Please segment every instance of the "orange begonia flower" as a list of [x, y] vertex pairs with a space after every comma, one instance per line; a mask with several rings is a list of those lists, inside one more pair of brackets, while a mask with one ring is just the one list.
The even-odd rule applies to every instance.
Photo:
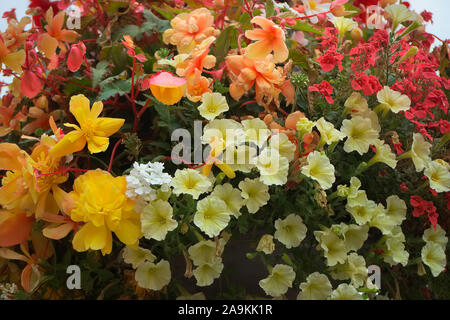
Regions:
[[67, 134], [50, 150], [50, 154], [55, 157], [60, 157], [82, 150], [87, 143], [90, 153], [96, 153], [105, 151], [109, 145], [109, 141], [108, 137], [118, 131], [122, 126], [125, 120], [112, 118], [100, 117], [99, 116], [103, 109], [103, 104], [99, 101], [94, 103], [90, 110], [90, 101], [83, 95], [81, 94], [71, 97], [70, 104], [70, 111], [76, 118], [80, 126], [68, 123], [64, 125], [75, 129]]
[[183, 13], [179, 14], [171, 20], [171, 25], [173, 29], [167, 29], [163, 34], [163, 43], [176, 45], [179, 53], [191, 53], [197, 45], [210, 36], [215, 36], [219, 34], [219, 30], [215, 29], [213, 25], [214, 23], [214, 18], [208, 9], [204, 8], [200, 8], [188, 13]]
[[285, 42], [285, 35], [283, 30], [277, 25], [268, 19], [260, 16], [252, 18], [251, 22], [260, 26], [262, 29], [249, 30], [245, 32], [245, 35], [249, 40], [258, 40], [251, 44], [246, 48], [245, 53], [246, 56], [252, 59], [263, 59], [273, 52], [273, 56], [272, 61], [275, 63], [279, 63], [283, 62], [288, 58], [289, 52]]
[[193, 102], [197, 102], [201, 100], [204, 93], [208, 92], [212, 92], [210, 88], [211, 85], [214, 80], [201, 76], [201, 71], [195, 68], [194, 74], [187, 78], [186, 93], [187, 98]]
[[6, 45], [4, 41], [3, 41], [0, 36], [0, 69], [2, 66], [2, 64], [4, 64], [9, 68], [16, 72], [20, 73], [22, 72], [22, 68], [21, 67], [25, 62], [26, 55], [24, 50], [19, 50], [15, 52], [10, 50]]
[[265, 59], [259, 60], [251, 59], [244, 55], [231, 55], [226, 58], [226, 64], [229, 72], [228, 73], [232, 81], [229, 88], [231, 96], [237, 101], [255, 85], [256, 99], [257, 103], [267, 108], [272, 101], [279, 107], [279, 94], [282, 93], [286, 98], [286, 103], [289, 104], [293, 103], [295, 92], [293, 87], [289, 80], [286, 80], [281, 67], [276, 67], [272, 60], [272, 55], [265, 56]]
[[23, 111], [20, 111], [15, 114], [17, 105], [17, 98], [13, 98], [11, 102], [10, 101], [8, 106], [0, 106], [0, 136], [4, 136], [11, 132], [15, 130], [20, 130], [20, 123], [26, 120], [27, 117]]
[[214, 67], [216, 63], [216, 57], [212, 55], [208, 55], [211, 44], [215, 41], [215, 37], [210, 37], [206, 39], [193, 50], [191, 57], [179, 63], [176, 67], [176, 71], [178, 75], [187, 78], [194, 74], [195, 70], [199, 70], [202, 72], [204, 68], [206, 69], [210, 69]]
[[45, 16], [46, 18], [47, 24], [45, 28], [48, 32], [43, 33], [39, 36], [37, 45], [39, 50], [43, 52], [47, 58], [51, 58], [55, 53], [57, 46], [65, 53], [66, 49], [63, 42], [74, 43], [79, 35], [76, 31], [70, 30], [62, 29], [64, 21], [65, 15], [64, 11], [58, 12], [54, 17], [52, 6], [47, 11]]
[[150, 87], [152, 93], [157, 100], [164, 104], [168, 105], [172, 105], [180, 101], [183, 95], [183, 89], [186, 82], [185, 78], [181, 78], [174, 76], [169, 72], [165, 71], [161, 71], [144, 81], [143, 85], [143, 89]]
[[7, 30], [2, 34], [3, 39], [5, 43], [9, 50], [14, 51], [21, 47], [25, 42], [26, 38], [30, 35], [30, 32], [25, 32], [24, 29], [32, 20], [28, 17], [23, 17], [18, 23], [17, 20], [13, 19], [9, 21]]

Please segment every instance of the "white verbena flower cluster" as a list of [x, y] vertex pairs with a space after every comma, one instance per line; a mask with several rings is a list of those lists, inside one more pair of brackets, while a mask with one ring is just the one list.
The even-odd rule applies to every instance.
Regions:
[[127, 188], [126, 195], [131, 199], [142, 202], [147, 202], [155, 200], [157, 197], [157, 190], [152, 187], [155, 186], [161, 186], [161, 191], [165, 192], [168, 191], [170, 182], [171, 182], [172, 178], [169, 174], [163, 172], [164, 168], [164, 164], [160, 162], [150, 162], [146, 164], [140, 164], [135, 162], [130, 173], [126, 178], [127, 184]]

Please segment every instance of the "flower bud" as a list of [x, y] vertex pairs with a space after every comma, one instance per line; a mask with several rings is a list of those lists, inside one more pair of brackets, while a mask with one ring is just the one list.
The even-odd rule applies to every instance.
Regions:
[[343, 5], [339, 5], [334, 7], [331, 9], [331, 12], [334, 16], [339, 17], [344, 16], [346, 15], [346, 11], [344, 6]]
[[351, 31], [351, 36], [353, 40], [358, 42], [362, 40], [363, 38], [363, 32], [358, 26]]
[[418, 48], [416, 46], [412, 46], [402, 57], [399, 62], [400, 63], [411, 57], [415, 56], [418, 52]]

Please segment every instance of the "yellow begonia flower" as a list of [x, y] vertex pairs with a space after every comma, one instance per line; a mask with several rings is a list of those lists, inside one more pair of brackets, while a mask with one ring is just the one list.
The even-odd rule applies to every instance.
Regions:
[[353, 92], [347, 99], [344, 104], [346, 111], [346, 113], [354, 111], [360, 112], [364, 111], [368, 109], [368, 104], [366, 99], [358, 92]]
[[171, 277], [171, 273], [169, 261], [162, 260], [157, 263], [147, 262], [142, 263], [138, 266], [135, 275], [135, 279], [139, 287], [156, 291], [160, 290], [170, 283]]
[[300, 285], [300, 292], [297, 297], [297, 300], [326, 300], [330, 295], [332, 291], [332, 286], [327, 276], [318, 272], [314, 272], [306, 278], [306, 282], [302, 282]]
[[186, 83], [186, 79], [174, 76], [169, 72], [165, 71], [161, 71], [156, 74], [150, 77], [148, 80], [144, 82], [144, 89], [148, 85], [154, 97], [160, 102], [166, 105], [173, 105], [181, 100], [183, 93], [184, 87]]
[[356, 251], [361, 248], [368, 237], [369, 226], [366, 224], [361, 226], [353, 224], [348, 225], [343, 223], [340, 224], [342, 234], [344, 238], [345, 247], [347, 251], [352, 251], [352, 250]]
[[125, 263], [132, 264], [132, 267], [135, 269], [141, 264], [147, 261], [150, 262], [154, 262], [157, 258], [152, 254], [150, 250], [142, 248], [142, 247], [133, 248], [126, 246], [123, 251], [123, 258]]
[[411, 158], [413, 162], [417, 172], [419, 172], [426, 168], [431, 160], [430, 154], [430, 150], [432, 146], [429, 142], [425, 141], [424, 137], [419, 133], [413, 133], [413, 142], [410, 150], [400, 155], [398, 159]]
[[422, 260], [430, 269], [434, 277], [436, 277], [445, 269], [446, 263], [446, 255], [444, 250], [440, 244], [432, 242], [428, 242], [422, 249], [421, 254]]
[[340, 41], [347, 31], [350, 31], [359, 26], [358, 25], [357, 22], [356, 22], [351, 19], [343, 17], [335, 17], [332, 22], [338, 31], [338, 36]]
[[424, 172], [424, 173], [429, 179], [430, 187], [437, 192], [446, 192], [450, 191], [450, 165], [443, 160], [438, 159], [428, 163]]
[[273, 237], [285, 245], [289, 249], [293, 247], [298, 247], [303, 239], [306, 237], [307, 228], [303, 222], [301, 217], [294, 214], [290, 214], [284, 219], [277, 219], [275, 222], [275, 227], [276, 231]]
[[230, 215], [232, 214], [228, 209], [226, 203], [222, 200], [213, 196], [209, 196], [197, 202], [197, 211], [194, 216], [194, 224], [198, 227], [209, 236], [212, 237], [218, 236], [221, 231], [227, 226], [230, 220]]
[[167, 201], [159, 200], [155, 200], [157, 201], [150, 202], [143, 210], [141, 214], [141, 229], [146, 239], [154, 239], [159, 241], [164, 240], [168, 232], [174, 230], [178, 225], [177, 221], [172, 218], [173, 210], [171, 205]]
[[406, 218], [407, 207], [405, 201], [401, 199], [396, 195], [391, 195], [386, 199], [387, 205], [385, 214], [387, 215], [389, 219], [393, 221], [396, 225], [400, 225]]
[[394, 4], [388, 6], [384, 9], [389, 15], [389, 16], [392, 21], [392, 30], [395, 31], [398, 25], [408, 20], [415, 20], [417, 16], [404, 5], [402, 4]]
[[71, 97], [70, 104], [70, 112], [74, 115], [80, 126], [68, 123], [64, 124], [75, 129], [64, 136], [50, 151], [51, 156], [64, 156], [82, 150], [87, 142], [90, 153], [96, 153], [105, 151], [108, 147], [109, 143], [108, 137], [118, 131], [122, 126], [125, 120], [112, 118], [98, 117], [104, 108], [102, 102], [95, 102], [90, 110], [90, 102], [84, 95], [80, 94]]
[[311, 133], [312, 130], [315, 124], [313, 121], [311, 121], [305, 117], [301, 117], [296, 124], [296, 128], [300, 135], [301, 136], [302, 136], [307, 133]]
[[208, 286], [213, 283], [215, 279], [219, 278], [224, 266], [220, 257], [216, 257], [213, 261], [201, 264], [197, 268], [193, 270], [193, 274], [197, 281], [197, 286]]
[[408, 96], [402, 94], [389, 88], [388, 86], [384, 86], [384, 88], [377, 93], [377, 98], [381, 105], [380, 109], [381, 108], [385, 110], [390, 110], [395, 113], [399, 113], [401, 111], [406, 111], [410, 109], [411, 101]]
[[448, 238], [446, 237], [446, 233], [444, 229], [438, 224], [436, 224], [436, 230], [432, 226], [424, 231], [423, 237], [422, 237], [425, 242], [433, 242], [439, 244], [445, 251], [448, 242]]
[[236, 188], [233, 188], [231, 184], [227, 183], [223, 185], [217, 185], [211, 195], [216, 197], [222, 200], [226, 203], [229, 213], [230, 211], [237, 219], [241, 215], [240, 210], [244, 204], [244, 200], [241, 196], [240, 190]]
[[356, 150], [361, 156], [368, 151], [370, 145], [375, 143], [378, 137], [378, 132], [372, 127], [372, 123], [370, 119], [359, 116], [356, 116], [349, 120], [347, 119], [343, 120], [341, 131], [347, 138], [344, 145], [344, 151], [349, 153]]
[[377, 139], [374, 144], [376, 148], [376, 155], [371, 158], [368, 163], [368, 167], [378, 162], [380, 162], [384, 163], [393, 169], [395, 169], [395, 168], [397, 164], [396, 156], [392, 151], [389, 145], [384, 143], [384, 141]]
[[312, 151], [307, 157], [307, 164], [301, 168], [301, 173], [317, 181], [324, 190], [331, 188], [335, 180], [335, 171], [334, 167], [330, 162], [329, 158], [325, 155], [317, 151]]
[[327, 266], [333, 266], [339, 263], [344, 263], [347, 256], [347, 251], [346, 246], [344, 241], [337, 236], [335, 232], [330, 229], [323, 231], [315, 231], [314, 235], [319, 244], [318, 248], [323, 250], [326, 261]]
[[273, 268], [270, 274], [267, 278], [259, 281], [259, 285], [264, 291], [268, 295], [275, 297], [279, 297], [287, 292], [288, 288], [292, 287], [292, 284], [295, 278], [295, 273], [291, 266], [280, 264], [276, 264]]
[[229, 107], [225, 97], [221, 94], [216, 92], [213, 93], [207, 92], [202, 95], [202, 104], [198, 108], [201, 116], [208, 120], [213, 120], [222, 113], [228, 111]]
[[358, 287], [364, 285], [368, 275], [365, 258], [355, 253], [350, 253], [347, 257], [346, 261], [342, 264], [338, 264], [333, 268], [332, 275], [333, 278], [339, 280], [345, 280], [350, 279], [353, 286]]
[[193, 198], [196, 199], [203, 193], [207, 192], [212, 185], [211, 181], [205, 176], [201, 174], [197, 171], [193, 169], [184, 169], [182, 170], [177, 170], [174, 177], [171, 182], [173, 189], [174, 194], [178, 195], [183, 193], [192, 195]]
[[325, 143], [329, 145], [342, 139], [346, 136], [335, 128], [333, 124], [327, 121], [322, 117], [320, 119], [316, 121], [315, 125], [317, 129], [318, 129], [320, 133], [320, 137], [319, 148], [323, 146]]
[[264, 121], [258, 118], [254, 118], [256, 119], [243, 120], [241, 123], [243, 127], [245, 133], [246, 141], [255, 143], [258, 147], [262, 147], [265, 144], [271, 133]]
[[296, 145], [291, 142], [286, 134], [282, 133], [280, 133], [271, 136], [270, 141], [269, 148], [277, 150], [280, 155], [280, 156], [284, 157], [290, 161], [294, 160], [296, 148]]
[[345, 283], [341, 283], [331, 294], [330, 300], [363, 300], [362, 295], [358, 293], [354, 286]]
[[288, 172], [289, 166], [289, 161], [284, 157], [280, 156], [276, 149], [271, 149], [265, 148], [256, 159], [256, 166], [260, 173], [260, 179], [264, 184], [269, 185], [284, 185], [287, 181]]
[[249, 213], [256, 213], [262, 206], [266, 205], [270, 197], [268, 190], [268, 186], [263, 183], [258, 179], [253, 179], [245, 178], [245, 180], [240, 182], [238, 187], [242, 190], [241, 194], [244, 199], [244, 203], [248, 209]]
[[268, 234], [264, 234], [259, 241], [257, 246], [256, 251], [263, 252], [268, 255], [269, 254], [273, 253], [273, 252], [275, 249], [275, 244], [273, 240], [273, 236]]
[[87, 172], [75, 179], [74, 186], [74, 190], [67, 195], [66, 206], [73, 221], [86, 222], [75, 235], [73, 239], [73, 246], [75, 250], [81, 252], [89, 249], [96, 250], [102, 250], [103, 255], [111, 253], [112, 248], [112, 237], [111, 232], [115, 233], [121, 242], [129, 246], [136, 246], [141, 235], [140, 215], [134, 211], [134, 201], [127, 198], [125, 194], [127, 183], [124, 177], [114, 177], [108, 172], [98, 169]]

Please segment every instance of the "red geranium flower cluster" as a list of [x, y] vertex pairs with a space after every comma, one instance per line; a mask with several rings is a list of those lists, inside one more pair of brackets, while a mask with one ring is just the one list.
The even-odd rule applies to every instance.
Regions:
[[364, 95], [369, 96], [381, 90], [382, 88], [381, 84], [379, 82], [377, 77], [373, 75], [368, 75], [362, 72], [363, 73], [356, 72], [355, 75], [354, 79], [352, 81], [352, 88], [357, 91], [361, 91], [362, 90]]
[[434, 228], [436, 228], [436, 226], [439, 215], [436, 211], [436, 207], [434, 205], [432, 201], [427, 201], [423, 199], [419, 196], [414, 195], [410, 197], [410, 203], [413, 207], [414, 208], [413, 212], [413, 216], [415, 217], [419, 217], [427, 213], [429, 221]]
[[309, 87], [309, 90], [319, 92], [325, 99], [329, 104], [333, 104], [334, 102], [333, 98], [331, 96], [333, 92], [333, 88], [328, 81], [325, 80], [320, 83], [321, 84], [316, 84], [312, 86]]

